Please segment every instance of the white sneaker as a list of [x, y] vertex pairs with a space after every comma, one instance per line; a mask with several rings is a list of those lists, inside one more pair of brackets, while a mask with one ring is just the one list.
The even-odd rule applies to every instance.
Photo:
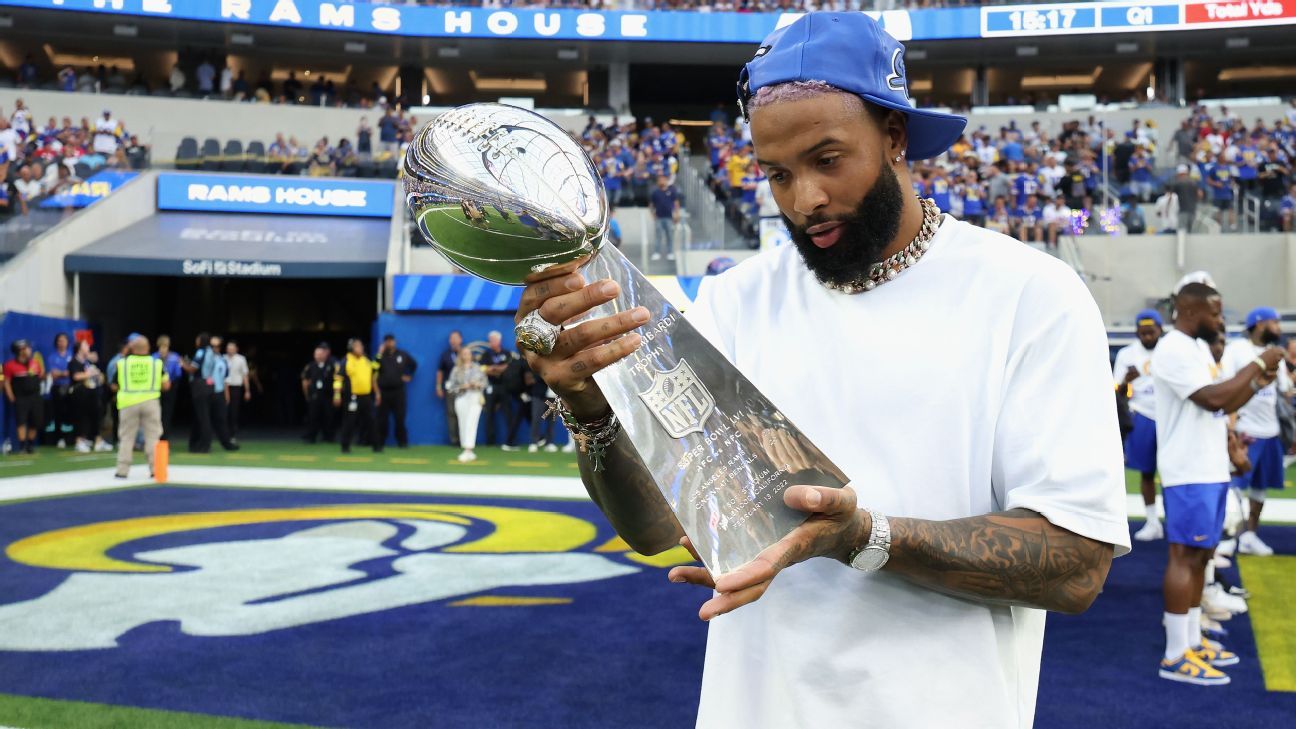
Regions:
[[1246, 613], [1248, 609], [1246, 601], [1238, 596], [1228, 594], [1219, 583], [1212, 583], [1203, 590], [1202, 601], [1203, 609], [1209, 604], [1213, 608], [1218, 608], [1234, 614]]
[[1238, 545], [1238, 541], [1235, 537], [1227, 540], [1221, 541], [1218, 545], [1215, 551], [1215, 555], [1222, 555], [1228, 557], [1232, 557], [1235, 553]]
[[75, 448], [75, 451], [79, 453], [90, 453], [92, 450], [91, 446], [89, 442], [83, 439], [77, 441]]
[[668, 253], [667, 256], [667, 260], [671, 261], [675, 261], [676, 257], [674, 253]]
[[471, 461], [471, 452], [467, 450], [463, 450], [456, 459], [461, 463]]
[[575, 442], [569, 442], [561, 448], [561, 451], [565, 453], [574, 453], [576, 450]]
[[63, 449], [67, 448], [65, 439], [61, 438], [57, 441], [56, 447], [59, 449]]
[[558, 452], [559, 449], [557, 445], [551, 443], [544, 446], [544, 451], [548, 453], [553, 453]]
[[1222, 555], [1217, 554], [1213, 557], [1212, 562], [1216, 569], [1226, 569], [1232, 566], [1232, 562], [1229, 558]]
[[1145, 542], [1159, 540], [1164, 538], [1164, 529], [1159, 518], [1152, 520], [1148, 520], [1143, 527], [1134, 534], [1134, 540]]
[[529, 445], [527, 449], [529, 453], [535, 453], [539, 451], [539, 446], [533, 443]]
[[656, 252], [654, 252], [651, 256], [651, 260], [653, 261], [657, 261], [661, 260], [661, 254]]
[[476, 457], [475, 451], [467, 451], [467, 461], [470, 462], [477, 460], [477, 455]]
[[94, 450], [97, 452], [111, 452], [115, 449], [110, 443], [101, 440], [95, 445]]
[[506, 444], [500, 446], [501, 450], [507, 452], [513, 452], [518, 450], [518, 447]]
[[1237, 542], [1237, 551], [1241, 554], [1259, 556], [1270, 556], [1274, 554], [1273, 549], [1266, 544], [1253, 531], [1247, 531], [1239, 535]]

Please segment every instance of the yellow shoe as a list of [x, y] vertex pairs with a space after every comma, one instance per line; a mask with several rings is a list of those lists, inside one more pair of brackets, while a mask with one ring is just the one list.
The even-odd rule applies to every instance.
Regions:
[[1214, 667], [1225, 667], [1238, 664], [1240, 660], [1237, 655], [1227, 650], [1218, 642], [1204, 638], [1201, 646], [1192, 650], [1205, 662]]
[[1190, 649], [1177, 659], [1163, 659], [1160, 664], [1159, 677], [1170, 680], [1204, 686], [1220, 686], [1230, 684], [1230, 677], [1206, 663], [1197, 653]]

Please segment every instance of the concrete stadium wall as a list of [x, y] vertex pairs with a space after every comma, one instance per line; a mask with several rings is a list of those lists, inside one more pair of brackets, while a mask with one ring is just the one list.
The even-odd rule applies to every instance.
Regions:
[[1284, 309], [1296, 309], [1296, 234], [1254, 234], [1250, 235], [1191, 235], [1185, 237], [1183, 269], [1177, 265], [1177, 241], [1174, 235], [1111, 236], [1084, 236], [1076, 241], [1090, 288], [1108, 324], [1129, 324], [1137, 310], [1166, 297], [1183, 273], [1196, 270], [1208, 270], [1223, 294], [1227, 318], [1232, 324], [1253, 307], [1264, 305]]
[[71, 279], [64, 271], [63, 264], [65, 255], [154, 214], [156, 209], [156, 171], [146, 171], [92, 206], [81, 210], [54, 228], [36, 238], [20, 253], [0, 268], [0, 311], [19, 311], [53, 317], [77, 317]]
[[[201, 143], [206, 138], [217, 138], [223, 146], [227, 139], [259, 140], [268, 146], [278, 132], [297, 137], [300, 144], [310, 147], [322, 136], [328, 136], [332, 144], [345, 137], [354, 141], [361, 117], [367, 117], [372, 127], [383, 113], [378, 109], [344, 109], [324, 107], [239, 103], [225, 101], [32, 90], [0, 89], [0, 108], [9, 114], [20, 97], [31, 110], [37, 126], [43, 126], [48, 118], [70, 116], [75, 124], [83, 117], [94, 120], [107, 108], [126, 125], [126, 129], [153, 147], [153, 158], [157, 163], [171, 160], [181, 139], [188, 136], [195, 137]], [[582, 113], [550, 116], [564, 128], [577, 131], [583, 129], [587, 119]], [[430, 121], [436, 113], [415, 112], [421, 124]]]

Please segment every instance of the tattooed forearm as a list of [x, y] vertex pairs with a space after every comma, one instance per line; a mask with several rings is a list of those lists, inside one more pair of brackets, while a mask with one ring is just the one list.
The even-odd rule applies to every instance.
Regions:
[[1101, 590], [1113, 556], [1113, 547], [1055, 526], [1035, 512], [1019, 509], [976, 517], [945, 521], [896, 518], [890, 520], [893, 533], [891, 556], [886, 569], [939, 592], [986, 603], [1020, 605], [1074, 614], [1086, 610]]
[[603, 455], [604, 469], [594, 472], [589, 458], [582, 453], [577, 459], [584, 484], [592, 499], [609, 520], [616, 531], [635, 551], [645, 554], [656, 554], [676, 546], [683, 535], [682, 528], [652, 479], [650, 474], [633, 448], [627, 435], [623, 431]]

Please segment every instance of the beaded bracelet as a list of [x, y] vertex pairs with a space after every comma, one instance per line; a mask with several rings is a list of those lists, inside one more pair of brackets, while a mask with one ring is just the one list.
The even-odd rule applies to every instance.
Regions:
[[545, 415], [555, 414], [562, 419], [581, 453], [586, 455], [590, 458], [592, 470], [598, 472], [604, 469], [603, 459], [605, 453], [620, 434], [621, 424], [614, 411], [605, 416], [590, 423], [582, 423], [573, 414], [561, 398], [555, 398]]

